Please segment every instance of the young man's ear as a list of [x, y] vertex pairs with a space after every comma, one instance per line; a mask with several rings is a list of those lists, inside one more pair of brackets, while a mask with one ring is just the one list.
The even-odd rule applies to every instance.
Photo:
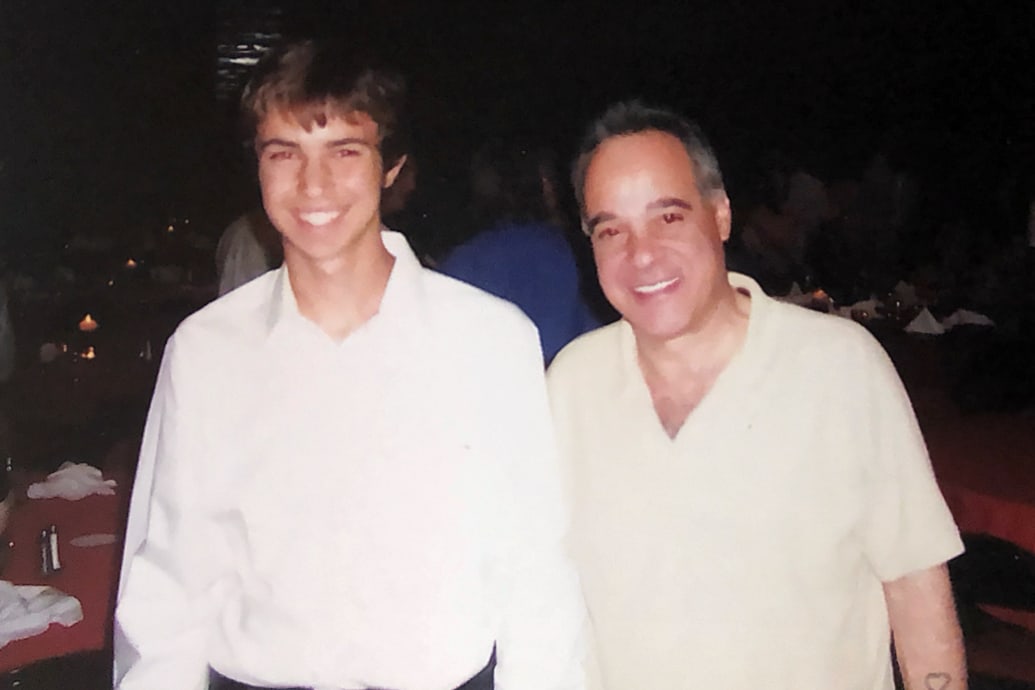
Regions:
[[405, 165], [408, 157], [404, 155], [397, 160], [393, 167], [385, 171], [383, 181], [382, 187], [386, 189], [392, 186], [401, 171]]

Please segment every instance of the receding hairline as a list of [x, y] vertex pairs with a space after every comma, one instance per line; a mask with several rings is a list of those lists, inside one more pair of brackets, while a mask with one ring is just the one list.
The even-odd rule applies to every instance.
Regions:
[[589, 124], [582, 138], [572, 167], [571, 176], [572, 184], [581, 215], [585, 212], [583, 193], [586, 170], [601, 146], [611, 139], [650, 132], [660, 132], [676, 138], [692, 162], [697, 191], [704, 196], [712, 197], [718, 193], [725, 194], [725, 185], [717, 156], [706, 135], [696, 122], [669, 108], [648, 105], [637, 99], [614, 103]]
[[580, 168], [582, 185], [584, 187], [591, 164], [605, 145], [613, 141], [633, 138], [638, 136], [661, 135], [673, 141], [679, 150], [692, 167], [695, 184], [702, 196], [710, 196], [726, 192], [724, 184], [703, 184], [708, 182], [709, 171], [702, 169], [702, 165], [688, 148], [686, 143], [675, 133], [659, 127], [647, 127], [637, 130], [617, 132], [610, 134], [598, 141], [593, 148], [581, 153], [576, 160], [576, 165]]

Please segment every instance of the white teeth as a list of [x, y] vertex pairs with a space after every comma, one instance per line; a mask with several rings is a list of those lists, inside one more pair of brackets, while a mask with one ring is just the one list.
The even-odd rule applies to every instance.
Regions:
[[299, 215], [302, 220], [310, 225], [319, 226], [325, 225], [333, 220], [338, 216], [338, 212], [327, 211], [329, 212], [320, 212], [300, 213]]
[[662, 290], [673, 284], [677, 281], [677, 277], [647, 285], [634, 287], [634, 291], [641, 294], [651, 294]]

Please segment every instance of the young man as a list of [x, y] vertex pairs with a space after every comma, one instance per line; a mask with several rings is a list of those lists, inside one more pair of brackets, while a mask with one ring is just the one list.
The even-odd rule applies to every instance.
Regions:
[[308, 42], [277, 51], [261, 64], [242, 98], [244, 114], [252, 119], [264, 207], [283, 239], [284, 264], [187, 318], [168, 343], [147, 426], [131, 509], [116, 622], [116, 686], [128, 690], [273, 687], [432, 690], [498, 688], [578, 688], [580, 611], [577, 585], [562, 548], [566, 524], [536, 333], [531, 323], [509, 304], [421, 267], [400, 234], [380, 230], [379, 200], [402, 166], [401, 82]]
[[908, 398], [881, 347], [855, 323], [773, 301], [748, 277], [726, 272], [722, 247], [730, 233], [731, 211], [714, 154], [695, 125], [672, 113], [632, 103], [613, 106], [590, 128], [575, 165], [574, 185], [604, 293], [624, 319], [575, 341], [559, 354], [547, 376], [573, 500], [572, 548], [585, 592], [603, 687], [613, 690], [632, 688], [825, 689], [892, 690], [889, 644], [891, 633], [908, 688], [958, 690], [967, 685], [961, 638], [944, 563], [962, 550], [957, 530], [939, 492]]

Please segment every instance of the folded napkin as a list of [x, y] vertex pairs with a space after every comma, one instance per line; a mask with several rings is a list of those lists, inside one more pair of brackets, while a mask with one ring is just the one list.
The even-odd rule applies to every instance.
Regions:
[[964, 309], [959, 309], [941, 321], [941, 325], [947, 330], [960, 325], [994, 326], [996, 324], [990, 318], [980, 313]]
[[927, 308], [923, 308], [920, 312], [905, 328], [906, 332], [917, 334], [940, 335], [944, 333], [946, 329], [938, 321]]
[[53, 498], [57, 497], [72, 500], [78, 500], [92, 494], [111, 495], [115, 493], [116, 481], [111, 479], [104, 480], [101, 470], [85, 463], [77, 463], [65, 462], [43, 482], [34, 483], [29, 486], [26, 493], [29, 499]]
[[46, 586], [17, 586], [8, 581], [0, 580], [0, 649], [12, 641], [34, 636], [45, 631], [51, 623], [58, 623], [67, 627], [79, 622], [83, 617], [81, 604], [79, 600], [54, 588]]

